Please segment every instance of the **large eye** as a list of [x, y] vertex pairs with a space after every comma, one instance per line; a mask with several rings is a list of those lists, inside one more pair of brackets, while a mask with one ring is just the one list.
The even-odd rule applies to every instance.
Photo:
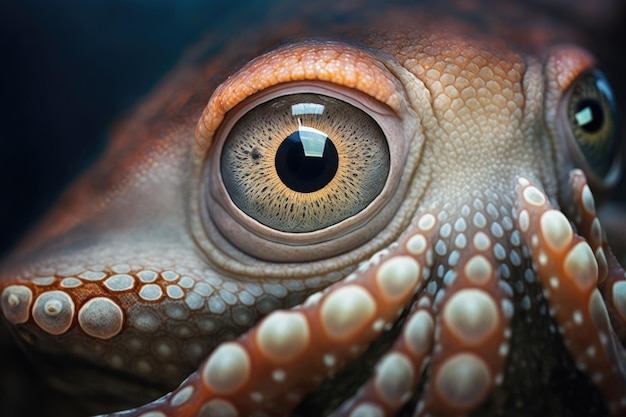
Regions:
[[576, 164], [587, 171], [587, 175], [600, 185], [611, 186], [617, 179], [619, 170], [620, 133], [617, 107], [613, 92], [606, 78], [600, 71], [595, 70], [590, 72], [584, 73], [573, 82], [564, 98], [564, 107], [571, 132], [571, 138], [568, 142]]
[[[202, 213], [206, 232], [221, 242], [219, 248], [269, 261], [290, 262], [322, 260], [363, 246], [377, 235], [386, 233], [385, 228], [392, 221], [404, 199], [407, 183], [401, 174], [415, 166], [407, 163], [410, 153], [409, 148], [413, 135], [396, 112], [385, 104], [357, 90], [329, 83], [303, 81], [274, 86], [245, 99], [227, 113], [216, 132], [206, 162], [203, 189], [205, 209]], [[412, 118], [411, 130], [417, 125]]]
[[389, 150], [385, 136], [379, 125], [364, 111], [344, 101], [321, 94], [300, 93], [277, 97], [252, 108], [235, 123], [224, 142], [220, 163], [221, 174], [228, 194], [238, 208], [261, 224], [282, 232], [294, 233], [315, 231], [338, 223], [362, 211], [379, 195], [386, 182], [390, 166]]

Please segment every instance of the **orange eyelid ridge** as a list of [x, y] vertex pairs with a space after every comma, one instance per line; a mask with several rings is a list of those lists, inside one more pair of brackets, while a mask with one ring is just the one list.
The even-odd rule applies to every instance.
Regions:
[[261, 56], [249, 63], [234, 75], [230, 77], [217, 88], [208, 103], [196, 128], [194, 151], [203, 153], [211, 144], [213, 135], [227, 112], [251, 95], [270, 87], [284, 83], [299, 81], [315, 80], [328, 82], [358, 90], [378, 100], [397, 112], [401, 106], [400, 84], [379, 60], [364, 51], [348, 45], [334, 42], [306, 42], [308, 43], [287, 46]]
[[547, 66], [552, 73], [552, 79], [555, 83], [559, 91], [564, 92], [579, 75], [584, 71], [595, 66], [596, 62], [595, 58], [585, 50], [575, 46], [562, 46], [553, 50], [548, 61]]

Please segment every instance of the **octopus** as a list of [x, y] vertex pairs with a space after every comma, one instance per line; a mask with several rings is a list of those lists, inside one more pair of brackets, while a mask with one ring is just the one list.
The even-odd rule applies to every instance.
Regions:
[[134, 417], [339, 416], [343, 417], [506, 415], [626, 415], [626, 273], [613, 252], [598, 213], [594, 195], [604, 196], [619, 180], [621, 136], [614, 90], [591, 51], [571, 41], [578, 34], [549, 20], [535, 19], [531, 32], [518, 36], [529, 21], [521, 5], [490, 3], [488, 20], [481, 1], [455, 10], [442, 2], [429, 5], [393, 5], [382, 11], [367, 9], [321, 27], [318, 11], [303, 12], [302, 26], [287, 24], [268, 39], [239, 41], [180, 66], [117, 130], [101, 159], [72, 185], [40, 225], [5, 260], [0, 271], [0, 315], [17, 342], [44, 371], [50, 384], [80, 401], [84, 413]]

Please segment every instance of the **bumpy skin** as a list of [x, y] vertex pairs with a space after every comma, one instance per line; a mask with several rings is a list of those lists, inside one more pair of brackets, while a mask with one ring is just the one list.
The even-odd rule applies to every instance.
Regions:
[[[92, 404], [94, 412], [110, 412], [127, 407], [140, 407], [117, 415], [153, 417], [172, 416], [302, 415], [367, 416], [527, 415], [536, 413], [601, 415], [626, 413], [626, 274], [612, 254], [596, 214], [595, 203], [584, 172], [574, 167], [559, 129], [559, 103], [576, 76], [597, 66], [590, 52], [561, 42], [569, 34], [551, 28], [519, 43], [509, 20], [494, 20], [487, 26], [476, 16], [460, 24], [444, 10], [410, 9], [380, 15], [358, 38], [350, 24], [339, 26], [330, 40], [303, 40], [269, 50], [216, 85], [217, 66], [238, 61], [229, 51], [207, 63], [181, 69], [119, 132], [101, 161], [73, 186], [36, 232], [8, 259], [0, 273], [1, 309], [21, 345], [49, 367], [51, 381]], [[391, 169], [385, 190], [366, 221], [356, 221], [348, 230], [331, 226], [312, 244], [294, 235], [268, 241], [229, 202], [212, 167], [221, 148], [220, 128], [252, 95], [292, 88], [334, 90], [379, 112], [391, 153]], [[518, 16], [506, 7], [503, 16]]]

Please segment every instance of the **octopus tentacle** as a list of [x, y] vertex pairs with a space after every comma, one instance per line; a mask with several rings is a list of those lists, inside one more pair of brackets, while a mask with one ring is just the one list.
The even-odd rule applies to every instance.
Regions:
[[623, 345], [626, 346], [626, 273], [606, 243], [603, 244], [607, 260], [607, 279], [599, 287], [606, 305], [615, 332]]
[[[343, 280], [309, 297], [304, 303], [289, 310], [279, 310], [270, 314], [238, 339], [220, 344], [195, 372], [174, 391], [151, 403], [133, 410], [110, 415], [114, 416], [161, 417], [180, 415], [220, 415], [233, 416], [267, 412], [276, 415], [286, 414], [300, 402], [304, 396], [321, 384], [325, 377], [333, 375], [347, 363], [358, 356], [396, 320], [422, 287], [432, 253], [428, 246], [428, 235], [432, 232], [437, 221], [434, 215], [426, 213], [417, 222], [417, 233], [406, 235], [398, 244], [378, 253]], [[374, 376], [374, 385], [381, 397], [396, 395], [379, 389]], [[411, 365], [411, 381], [416, 378], [415, 366]], [[412, 358], [408, 361], [416, 365], [421, 360]], [[385, 372], [379, 372], [378, 377], [385, 377]]]
[[586, 237], [597, 259], [599, 269], [598, 286], [605, 302], [614, 329], [622, 344], [626, 344], [626, 273], [612, 252], [601, 224], [597, 216], [594, 199], [582, 170], [575, 169], [570, 174], [570, 184], [574, 194], [575, 204], [573, 205], [576, 224], [582, 235]]
[[377, 363], [375, 371], [369, 379], [355, 394], [328, 417], [348, 416], [352, 417], [363, 416], [394, 416], [412, 397], [417, 388], [421, 374], [428, 362], [433, 344], [434, 334], [434, 313], [432, 309], [432, 300], [426, 295], [421, 297], [419, 301], [413, 304], [411, 311], [405, 322], [401, 335]]
[[[624, 366], [624, 350], [618, 341], [609, 318], [606, 305], [598, 288], [599, 274], [602, 270], [602, 262], [606, 262], [604, 257], [593, 250], [589, 244], [597, 246], [599, 240], [592, 231], [588, 239], [575, 233], [569, 221], [562, 212], [554, 208], [543, 191], [527, 179], [519, 178], [518, 216], [517, 221], [521, 232], [526, 241], [530, 243], [533, 261], [544, 290], [544, 294], [551, 304], [551, 313], [557, 321], [566, 346], [580, 371], [593, 373], [589, 376], [604, 394], [609, 411], [615, 414], [626, 407], [626, 370]], [[591, 215], [592, 200], [582, 173], [574, 173], [572, 183], [574, 194], [585, 211]], [[583, 233], [590, 228], [582, 221]]]
[[574, 203], [570, 208], [573, 212], [571, 216], [580, 235], [585, 237], [592, 250], [595, 255], [598, 265], [598, 284], [603, 284], [608, 277], [608, 265], [606, 251], [610, 251], [602, 226], [597, 216], [594, 198], [583, 173], [580, 169], [575, 169], [570, 172], [569, 178], [569, 182], [573, 196]]
[[512, 303], [499, 284], [500, 278], [495, 257], [492, 251], [492, 242], [486, 233], [479, 230], [473, 233], [472, 244], [474, 249], [461, 258], [455, 272], [455, 277], [451, 284], [446, 287], [444, 295], [435, 313], [437, 318], [435, 347], [430, 369], [432, 382], [427, 386], [422, 400], [418, 407], [417, 415], [464, 415], [481, 403], [496, 386], [502, 384], [505, 360], [508, 352], [508, 345], [511, 334], [510, 323], [513, 313]]

